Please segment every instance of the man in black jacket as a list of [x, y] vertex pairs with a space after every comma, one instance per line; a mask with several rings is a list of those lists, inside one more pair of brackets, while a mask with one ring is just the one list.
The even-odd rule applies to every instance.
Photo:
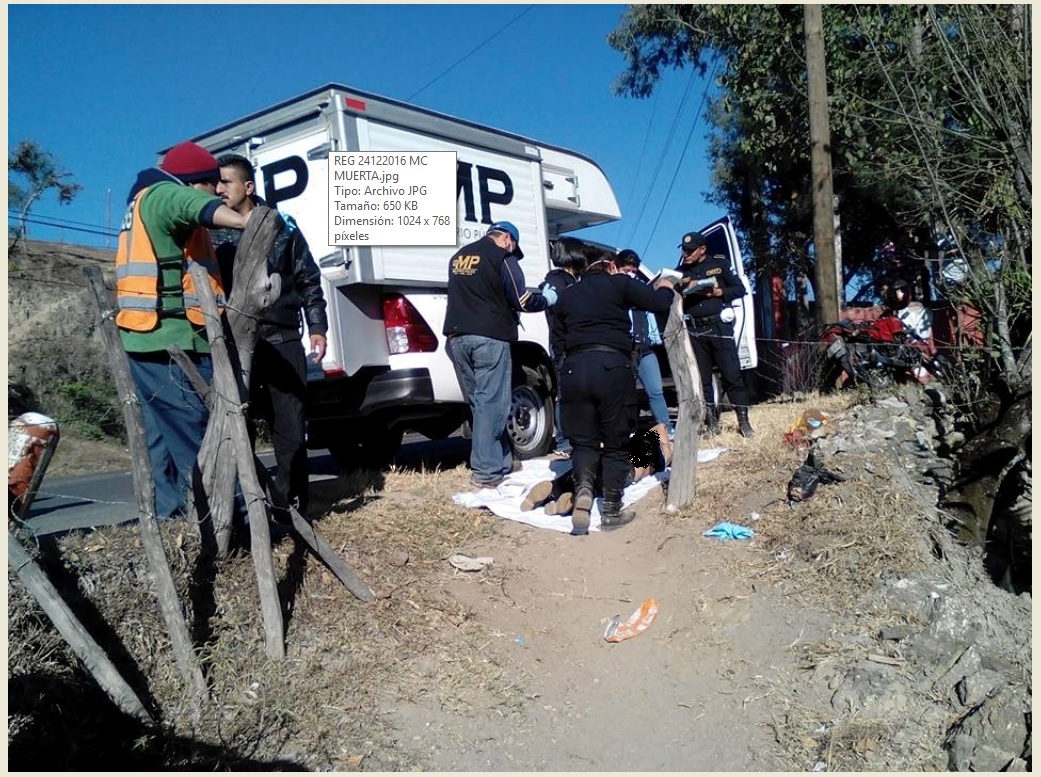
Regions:
[[680, 245], [681, 257], [676, 269], [685, 275], [679, 286], [684, 289], [684, 316], [701, 377], [706, 408], [706, 427], [710, 436], [720, 433], [718, 405], [715, 398], [712, 377], [713, 366], [718, 367], [724, 388], [737, 416], [741, 435], [745, 437], [755, 436], [749, 421], [750, 394], [745, 384], [734, 339], [734, 314], [729, 304], [747, 293], [725, 256], [708, 254], [705, 237], [699, 231], [684, 234]]
[[511, 344], [517, 340], [519, 312], [541, 312], [556, 300], [556, 293], [548, 286], [543, 293], [528, 291], [518, 260], [523, 257], [519, 244], [519, 231], [513, 223], [503, 221], [492, 224], [484, 237], [459, 249], [449, 261], [446, 316], [442, 333], [448, 338], [447, 351], [453, 363], [460, 386], [470, 405], [472, 416], [471, 482], [480, 487], [496, 487], [515, 469], [511, 448], [506, 430], [512, 395], [512, 367]]
[[[281, 275], [281, 295], [260, 321], [251, 374], [250, 399], [253, 410], [267, 420], [272, 435], [277, 469], [274, 485], [280, 497], [306, 515], [309, 478], [305, 434], [306, 359], [302, 342], [302, 313], [307, 325], [312, 361], [320, 363], [326, 351], [327, 313], [320, 282], [320, 273], [303, 235], [289, 216], [281, 213], [285, 226], [275, 240], [268, 262], [268, 272]], [[254, 166], [244, 156], [229, 154], [219, 158], [220, 176], [217, 193], [232, 210], [245, 214], [264, 202], [255, 196]], [[211, 233], [226, 293], [230, 296], [235, 253], [242, 233], [222, 228]]]
[[630, 309], [664, 314], [668, 312], [673, 301], [672, 281], [661, 279], [653, 288], [618, 271], [613, 254], [605, 252], [585, 270], [580, 282], [564, 290], [556, 306], [556, 319], [563, 333], [566, 356], [563, 372], [562, 400], [565, 431], [573, 446], [572, 459], [575, 487], [572, 517], [572, 535], [583, 535], [588, 532], [595, 485], [599, 473], [603, 490], [602, 529], [610, 529], [630, 523], [636, 514], [620, 509], [625, 482], [633, 470], [628, 444], [637, 422], [637, 398], [631, 330]]

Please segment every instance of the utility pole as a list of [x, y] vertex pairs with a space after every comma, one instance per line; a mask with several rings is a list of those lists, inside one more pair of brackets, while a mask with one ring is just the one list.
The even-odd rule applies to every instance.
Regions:
[[823, 38], [822, 5], [804, 4], [805, 50], [807, 65], [813, 208], [817, 319], [818, 323], [830, 323], [839, 320], [839, 280], [836, 263], [834, 207], [825, 56]]

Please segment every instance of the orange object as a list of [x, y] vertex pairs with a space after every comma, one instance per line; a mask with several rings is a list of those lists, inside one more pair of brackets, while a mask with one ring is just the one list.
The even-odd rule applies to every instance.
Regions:
[[33, 499], [59, 438], [57, 423], [53, 419], [38, 413], [26, 413], [11, 421], [9, 428], [9, 506], [19, 518], [24, 518]]
[[659, 609], [659, 603], [653, 598], [647, 598], [638, 609], [633, 612], [627, 621], [620, 623], [620, 616], [615, 616], [608, 625], [604, 634], [604, 639], [609, 642], [616, 643], [629, 639], [646, 630], [653, 622]]

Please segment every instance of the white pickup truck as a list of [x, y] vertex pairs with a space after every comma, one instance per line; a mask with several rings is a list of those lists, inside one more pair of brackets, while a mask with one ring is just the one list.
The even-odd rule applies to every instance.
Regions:
[[[525, 255], [521, 264], [528, 286], [535, 289], [550, 269], [550, 241], [568, 232], [620, 219], [620, 209], [612, 188], [600, 166], [581, 154], [336, 84], [329, 84], [191, 139], [218, 155], [237, 152], [251, 159], [257, 171], [257, 192], [271, 205], [295, 218], [320, 268], [329, 317], [328, 352], [319, 368], [316, 364], [308, 380], [308, 446], [328, 449], [345, 464], [380, 464], [394, 454], [408, 429], [434, 439], [451, 435], [469, 416], [441, 335], [446, 299], [448, 261], [455, 247], [340, 247], [328, 244], [328, 154], [333, 151], [411, 152], [454, 150], [457, 154], [457, 247], [481, 237], [493, 221], [508, 220], [519, 226]], [[520, 459], [542, 455], [552, 449], [556, 379], [549, 356], [545, 315], [524, 314], [519, 342], [513, 346], [513, 400], [508, 431]]]

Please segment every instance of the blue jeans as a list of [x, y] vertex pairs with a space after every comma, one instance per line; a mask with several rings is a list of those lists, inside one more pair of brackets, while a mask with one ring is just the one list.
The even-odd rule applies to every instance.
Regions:
[[639, 379], [647, 395], [650, 410], [656, 424], [664, 424], [667, 430], [671, 427], [667, 403], [664, 398], [662, 377], [659, 364], [656, 355], [652, 352], [647, 352], [639, 360], [637, 370]]
[[[161, 520], [175, 516], [186, 508], [185, 494], [190, 486], [209, 416], [206, 406], [192, 387], [185, 374], [166, 352], [127, 353], [130, 370], [138, 395], [155, 490], [155, 515]], [[204, 380], [212, 382], [212, 361], [209, 355], [188, 353]]]
[[512, 363], [509, 343], [482, 336], [466, 334], [449, 338], [447, 348], [463, 393], [469, 403], [472, 414], [472, 447], [470, 461], [473, 479], [479, 481], [492, 481], [510, 473], [513, 461], [512, 451], [506, 430], [511, 404], [511, 385]]

